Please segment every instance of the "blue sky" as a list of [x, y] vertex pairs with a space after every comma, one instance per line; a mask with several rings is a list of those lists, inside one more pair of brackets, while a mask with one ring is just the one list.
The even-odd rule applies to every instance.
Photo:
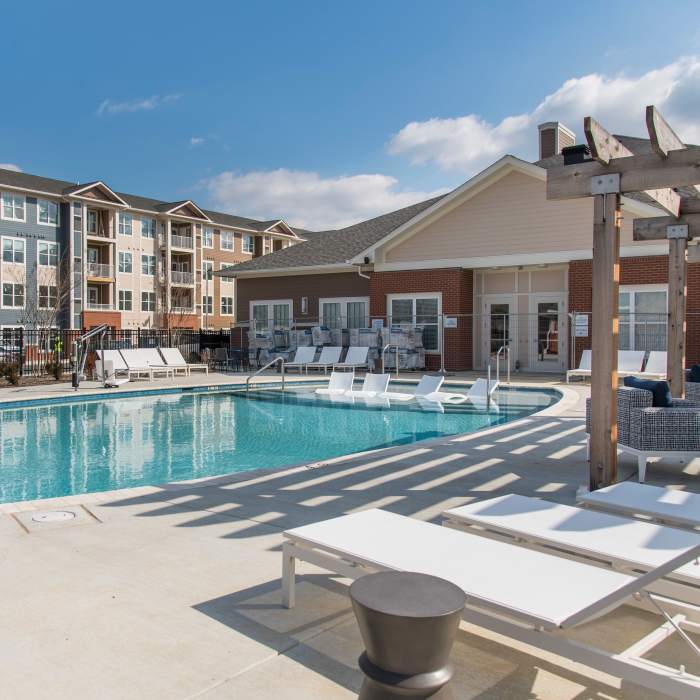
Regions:
[[33, 173], [79, 181], [102, 179], [118, 190], [174, 200], [189, 196], [202, 205], [265, 218], [277, 216], [314, 228], [338, 226], [392, 209], [454, 187], [506, 152], [534, 159], [537, 121], [558, 117], [580, 135], [581, 118], [589, 112], [618, 132], [643, 134], [643, 105], [654, 100], [688, 140], [700, 139], [700, 26], [697, 2], [652, 3], [641, 2], [569, 3], [559, 8], [537, 2], [379, 2], [151, 3], [142, 1], [108, 5], [91, 2], [12, 4], [3, 9], [2, 82], [0, 161]]

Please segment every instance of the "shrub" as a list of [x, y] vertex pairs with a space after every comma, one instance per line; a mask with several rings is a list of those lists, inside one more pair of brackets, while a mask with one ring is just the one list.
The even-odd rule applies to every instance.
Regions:
[[19, 385], [19, 367], [17, 363], [0, 362], [0, 377], [4, 377], [12, 385]]
[[56, 380], [60, 380], [63, 373], [63, 369], [60, 362], [48, 362], [45, 366], [45, 371], [49, 374], [53, 375]]

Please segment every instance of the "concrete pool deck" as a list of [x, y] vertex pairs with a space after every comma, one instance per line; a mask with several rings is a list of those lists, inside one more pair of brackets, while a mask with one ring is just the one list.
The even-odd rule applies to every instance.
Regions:
[[[65, 508], [79, 515], [67, 524], [33, 522], [32, 511], [0, 515], [0, 595], [4, 602], [0, 614], [0, 696], [11, 698], [225, 698], [354, 699], [362, 679], [355, 662], [362, 648], [348, 601], [346, 583], [308, 564], [299, 565], [298, 607], [290, 611], [281, 608], [279, 590], [281, 532], [287, 528], [370, 507], [380, 507], [416, 518], [434, 519], [446, 508], [511, 492], [573, 503], [577, 487], [587, 481], [583, 404], [588, 386], [570, 385], [566, 401], [546, 412], [472, 434], [405, 446], [328, 462], [323, 467], [261, 472], [170, 487], [153, 488], [147, 493], [110, 493], [97, 503], [81, 499]], [[459, 699], [535, 698], [545, 700], [597, 698], [654, 699], [662, 696], [626, 683], [620, 691], [583, 676], [572, 666], [566, 668], [463, 626], [454, 651], [457, 670], [454, 693]], [[649, 615], [629, 609], [580, 629], [578, 635], [600, 638], [603, 623], [607, 645], [623, 647], [631, 634], [652, 628]], [[684, 468], [669, 463], [649, 466], [649, 481], [698, 491], [699, 461]], [[672, 642], [659, 648], [661, 658], [686, 661], [687, 654]], [[633, 473], [634, 461], [620, 460], [622, 476]], [[699, 673], [700, 669], [688, 658], [688, 671]]]

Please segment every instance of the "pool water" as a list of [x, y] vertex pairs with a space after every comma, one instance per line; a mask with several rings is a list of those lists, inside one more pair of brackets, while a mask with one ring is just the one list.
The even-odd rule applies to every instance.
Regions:
[[356, 399], [354, 403], [318, 397], [309, 386], [295, 386], [283, 392], [278, 389], [255, 389], [247, 399], [245, 393], [230, 391], [138, 396], [134, 398], [113, 398], [0, 410], [0, 502], [31, 500], [198, 478], [262, 468], [276, 468], [318, 461], [351, 453], [473, 431], [523, 417], [554, 403], [560, 395], [552, 390], [510, 389], [497, 392], [497, 410], [478, 409], [470, 405], [444, 407], [444, 413], [434, 404], [394, 404]]

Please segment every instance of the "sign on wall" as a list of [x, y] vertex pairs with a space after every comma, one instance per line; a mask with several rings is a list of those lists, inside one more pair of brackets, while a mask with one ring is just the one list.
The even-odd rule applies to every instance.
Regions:
[[444, 328], [457, 328], [458, 326], [458, 319], [455, 317], [445, 317], [444, 320]]
[[589, 337], [589, 318], [587, 314], [576, 314], [574, 318], [574, 333], [575, 337]]

